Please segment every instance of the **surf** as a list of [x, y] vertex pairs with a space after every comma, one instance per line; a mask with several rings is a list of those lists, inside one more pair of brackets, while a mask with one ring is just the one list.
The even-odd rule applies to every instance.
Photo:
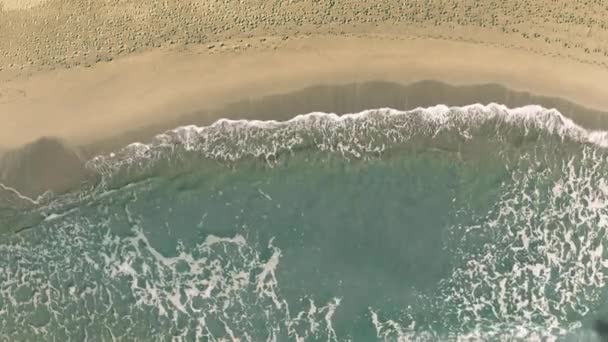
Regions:
[[[371, 340], [452, 339], [560, 338], [589, 332], [597, 316], [607, 312], [605, 286], [608, 215], [608, 155], [605, 146], [605, 132], [587, 130], [554, 109], [532, 106], [511, 109], [495, 104], [460, 107], [437, 106], [406, 111], [382, 108], [341, 116], [329, 113], [310, 113], [285, 121], [220, 120], [209, 126], [182, 126], [156, 136], [148, 143], [135, 143], [115, 152], [93, 157], [85, 168], [99, 177], [93, 186], [32, 203], [11, 222], [24, 228], [3, 237], [0, 249], [8, 259], [0, 263], [0, 300], [6, 307], [0, 329], [16, 339], [62, 331], [64, 324], [77, 324], [79, 315], [62, 322], [68, 308], [89, 314], [88, 334], [107, 335], [106, 326], [116, 338], [143, 339], [155, 336], [180, 339], [237, 340], [346, 340], [358, 337]], [[128, 320], [138, 321], [130, 327], [120, 323]], [[103, 314], [115, 306], [116, 316]]]

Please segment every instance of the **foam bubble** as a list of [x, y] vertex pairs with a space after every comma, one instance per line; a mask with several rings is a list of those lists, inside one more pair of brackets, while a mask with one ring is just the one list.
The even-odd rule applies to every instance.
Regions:
[[386, 108], [367, 110], [359, 113], [340, 115], [318, 112], [297, 116], [287, 121], [232, 120], [222, 119], [209, 126], [183, 126], [158, 135], [148, 144], [134, 143], [114, 153], [95, 157], [88, 162], [86, 166], [107, 177], [126, 172], [140, 173], [153, 167], [158, 160], [178, 158], [179, 153], [187, 152], [194, 153], [200, 158], [231, 162], [250, 157], [274, 161], [280, 154], [302, 148], [314, 148], [318, 150], [339, 153], [348, 158], [363, 158], [380, 155], [392, 147], [417, 138], [435, 138], [443, 134], [450, 134], [468, 141], [481, 134], [489, 135], [494, 134], [501, 138], [514, 133], [509, 131], [509, 127], [521, 129], [523, 137], [540, 132], [560, 138], [603, 147], [608, 146], [608, 132], [587, 130], [579, 126], [556, 110], [534, 105], [517, 108], [511, 108], [493, 103], [488, 105], [475, 104], [462, 107], [449, 107], [442, 105], [405, 111]]
[[[362, 159], [383, 154], [394, 146], [420, 138], [441, 140], [446, 134], [468, 143], [479, 137], [490, 137], [500, 144], [508, 134], [538, 135], [563, 143], [555, 146], [560, 149], [568, 145], [574, 153], [554, 154], [541, 142], [513, 156], [501, 156], [511, 177], [499, 186], [502, 195], [489, 209], [462, 226], [449, 226], [449, 230], [461, 239], [453, 247], [454, 270], [438, 285], [438, 291], [417, 298], [428, 316], [436, 315], [447, 332], [437, 332], [408, 306], [400, 314], [386, 314], [379, 308], [369, 307], [370, 319], [379, 340], [450, 340], [551, 339], [577, 330], [602, 296], [608, 264], [604, 256], [608, 224], [608, 181], [604, 176], [608, 159], [604, 151], [606, 132], [592, 132], [579, 127], [556, 111], [534, 106], [511, 109], [495, 104], [448, 108], [444, 105], [404, 112], [385, 108], [340, 116], [322, 113], [305, 114], [286, 122], [267, 121], [221, 120], [208, 127], [184, 126], [157, 136], [150, 144], [136, 143], [109, 155], [91, 159], [88, 167], [110, 176], [129, 167], [140, 173], [164, 158], [178, 158], [186, 151], [188, 157], [230, 161], [259, 156], [270, 163], [284, 152], [296, 153], [301, 147], [335, 153], [350, 159]], [[333, 325], [341, 304], [352, 298], [303, 298], [297, 309], [282, 293], [278, 273], [285, 267], [281, 247], [272, 239], [259, 245], [246, 234], [210, 235], [187, 246], [180, 242], [172, 256], [153, 246], [151, 235], [155, 233], [143, 223], [142, 214], [132, 207], [138, 193], [153, 190], [153, 181], [143, 181], [113, 190], [99, 189], [90, 196], [74, 196], [74, 207], [51, 204], [45, 207], [41, 228], [34, 234], [16, 234], [0, 247], [7, 259], [0, 263], [0, 318], [0, 327], [9, 337], [20, 338], [74, 330], [67, 323], [81, 323], [78, 315], [65, 319], [71, 309], [88, 318], [107, 339], [136, 339], [138, 333], [182, 340], [257, 340], [254, 330], [262, 324], [266, 340], [341, 340]], [[256, 186], [253, 194], [267, 203], [279, 197]], [[201, 230], [207, 226], [204, 213], [196, 227]], [[467, 213], [466, 204], [457, 210]]]

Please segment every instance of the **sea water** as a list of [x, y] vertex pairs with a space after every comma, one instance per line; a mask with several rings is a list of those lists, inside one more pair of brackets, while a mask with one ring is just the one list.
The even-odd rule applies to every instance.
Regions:
[[591, 323], [608, 312], [606, 233], [608, 226], [608, 137], [606, 132], [585, 130], [557, 111], [534, 106], [511, 109], [495, 104], [451, 108], [439, 106], [404, 112], [380, 108], [350, 115], [311, 113], [286, 122], [221, 120], [208, 127], [186, 126], [161, 134], [148, 144], [136, 143], [115, 152], [93, 158], [86, 164], [98, 177], [95, 184], [67, 194], [30, 199], [6, 187], [3, 214], [10, 227], [0, 240], [0, 340], [14, 341], [382, 341], [592, 339]]

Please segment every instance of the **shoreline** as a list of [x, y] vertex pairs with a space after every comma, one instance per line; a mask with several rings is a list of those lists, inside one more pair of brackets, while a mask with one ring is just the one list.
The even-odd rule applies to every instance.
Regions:
[[221, 51], [211, 51], [207, 45], [155, 50], [81, 68], [56, 70], [3, 81], [0, 90], [5, 96], [0, 98], [0, 120], [7, 123], [0, 128], [0, 149], [12, 149], [44, 137], [58, 137], [73, 145], [87, 145], [150, 127], [165, 130], [195, 113], [218, 111], [234, 102], [250, 101], [278, 94], [294, 92], [318, 85], [337, 86], [378, 81], [391, 82], [406, 86], [423, 80], [438, 80], [457, 86], [468, 86], [484, 84], [498, 84], [515, 91], [560, 98], [599, 111], [608, 111], [608, 90], [601, 86], [602, 80], [608, 79], [608, 69], [558, 57], [544, 56], [524, 51], [470, 43], [395, 35], [373, 36], [318, 36], [250, 38], [254, 40], [263, 39], [267, 47], [246, 49], [248, 42], [225, 42]]
[[463, 42], [390, 35], [360, 36], [318, 36], [250, 38], [257, 41], [264, 39], [265, 47], [259, 48], [245, 41], [225, 42], [220, 50], [202, 45], [155, 50], [81, 68], [56, 70], [8, 79], [7, 74], [0, 72], [0, 93], [9, 95], [0, 98], [0, 152], [0, 183], [15, 188], [29, 196], [35, 196], [48, 189], [60, 193], [75, 188], [90, 175], [84, 164], [90, 157], [116, 150], [133, 142], [147, 142], [155, 135], [180, 126], [189, 125], [206, 126], [221, 118], [234, 119], [287, 120], [297, 115], [314, 112], [355, 113], [368, 109], [389, 107], [400, 111], [443, 104], [449, 106], [496, 103], [512, 108], [535, 104], [547, 108], [555, 108], [578, 124], [588, 129], [608, 129], [608, 89], [602, 87], [602, 80], [608, 79], [608, 69], [559, 57], [542, 56], [530, 52]]
[[78, 145], [60, 138], [43, 138], [19, 148], [13, 149], [0, 156], [0, 183], [18, 190], [22, 195], [35, 198], [48, 190], [58, 193], [69, 192], [96, 178], [85, 165], [92, 157], [117, 151], [133, 142], [148, 143], [156, 135], [178, 127], [191, 125], [208, 126], [220, 119], [239, 120], [237, 119], [288, 121], [298, 115], [322, 112], [338, 114], [358, 113], [369, 109], [390, 108], [402, 111], [431, 107], [441, 104], [451, 107], [462, 107], [478, 103], [484, 105], [495, 103], [513, 109], [533, 104], [548, 108], [554, 108], [583, 128], [608, 130], [608, 113], [589, 109], [559, 98], [537, 96], [524, 92], [514, 91], [498, 84], [468, 85], [456, 86], [437, 81], [426, 80], [407, 85], [388, 82], [369, 82], [340, 85], [317, 85], [293, 92], [246, 99], [228, 104], [218, 109], [200, 110], [154, 126], [141, 126], [110, 137]]
[[511, 109], [528, 105], [538, 105], [548, 109], [555, 109], [582, 127], [592, 130], [608, 130], [608, 112], [591, 109], [557, 97], [541, 96], [522, 91], [516, 91], [496, 83], [469, 85], [456, 85], [434, 80], [424, 80], [405, 85], [383, 81], [373, 81], [340, 85], [316, 85], [292, 92], [275, 94], [232, 102], [218, 108], [194, 111], [157, 125], [135, 128], [109, 138], [79, 145], [88, 157], [114, 151], [134, 142], [147, 142], [156, 135], [179, 127], [191, 125], [208, 126], [221, 119], [237, 120], [241, 119], [288, 121], [296, 116], [317, 112], [333, 113], [339, 115], [357, 113], [368, 109], [389, 108], [404, 111], [441, 105], [452, 107], [461, 107], [479, 103], [486, 105], [492, 103], [504, 105]]

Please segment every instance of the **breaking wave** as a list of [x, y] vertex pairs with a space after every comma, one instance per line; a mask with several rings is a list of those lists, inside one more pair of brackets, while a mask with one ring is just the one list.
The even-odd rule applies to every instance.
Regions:
[[271, 162], [281, 154], [304, 149], [313, 149], [321, 151], [337, 152], [348, 158], [366, 158], [378, 156], [405, 142], [421, 142], [438, 145], [455, 143], [481, 136], [512, 142], [518, 139], [532, 138], [541, 135], [604, 147], [608, 147], [608, 131], [591, 131], [579, 126], [556, 110], [533, 105], [511, 109], [499, 104], [475, 105], [460, 107], [449, 107], [442, 105], [405, 111], [387, 108], [368, 110], [354, 114], [339, 115], [318, 112], [297, 116], [288, 121], [220, 120], [209, 126], [183, 126], [156, 136], [151, 143], [133, 143], [115, 153], [95, 157], [88, 162], [87, 166], [103, 175], [110, 176], [127, 172], [142, 172], [152, 167], [160, 160], [179, 159], [179, 153], [195, 154], [200, 157], [225, 162], [233, 162], [246, 158], [259, 158]]
[[[345, 115], [310, 113], [285, 122], [221, 120], [207, 127], [185, 126], [163, 133], [147, 144], [135, 143], [113, 153], [92, 158], [85, 166], [100, 176], [100, 183], [90, 189], [42, 200], [12, 222], [31, 222], [21, 232], [3, 237], [0, 252], [7, 257], [0, 262], [0, 330], [13, 340], [53, 337], [80, 340], [89, 335], [105, 339], [240, 340], [251, 341], [376, 339], [385, 341], [482, 339], [487, 340], [591, 338], [590, 322], [608, 311], [607, 273], [608, 185], [608, 132], [585, 130], [556, 110], [533, 106], [512, 109], [496, 104], [459, 107], [438, 106], [407, 111], [376, 109]], [[24, 200], [16, 189], [10, 189], [12, 201]]]

